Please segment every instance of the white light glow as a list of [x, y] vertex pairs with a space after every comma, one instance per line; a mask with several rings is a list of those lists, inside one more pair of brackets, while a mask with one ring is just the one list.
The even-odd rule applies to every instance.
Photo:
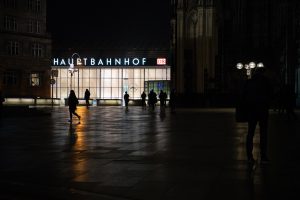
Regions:
[[243, 68], [243, 64], [241, 63], [239, 63], [236, 65], [237, 69], [242, 69]]
[[259, 63], [258, 62], [257, 67], [262, 68], [260, 67], [264, 67], [264, 64], [263, 63]]
[[249, 65], [250, 68], [252, 69], [256, 67], [256, 64], [254, 62], [250, 62]]

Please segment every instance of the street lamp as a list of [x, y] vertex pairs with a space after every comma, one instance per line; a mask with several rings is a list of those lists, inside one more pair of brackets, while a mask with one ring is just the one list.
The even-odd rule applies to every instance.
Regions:
[[247, 64], [237, 63], [236, 68], [240, 70], [244, 68], [245, 70], [246, 68], [246, 72], [248, 79], [251, 79], [251, 71], [256, 68], [260, 68], [264, 67], [264, 64], [261, 62], [260, 62], [256, 64], [255, 62], [251, 62]]
[[76, 59], [76, 65], [82, 65], [81, 59], [78, 53], [73, 53], [71, 57], [72, 61], [71, 63], [70, 61], [70, 68], [69, 66], [68, 70], [71, 76], [70, 85], [70, 89], [72, 89], [72, 84], [73, 74], [79, 70], [77, 69], [75, 69], [74, 61], [73, 58], [75, 55], [79, 57]]

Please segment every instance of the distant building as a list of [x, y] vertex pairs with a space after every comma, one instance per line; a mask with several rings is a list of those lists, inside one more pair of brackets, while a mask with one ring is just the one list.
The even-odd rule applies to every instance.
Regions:
[[46, 0], [0, 0], [0, 82], [0, 88], [6, 97], [50, 97], [50, 93], [51, 47], [51, 39], [46, 30]]

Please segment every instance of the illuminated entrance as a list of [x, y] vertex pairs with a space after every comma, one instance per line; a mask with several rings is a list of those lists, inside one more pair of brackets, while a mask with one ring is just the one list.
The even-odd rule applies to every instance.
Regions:
[[[68, 67], [60, 66], [52, 66], [52, 69], [58, 71], [58, 77], [55, 78], [55, 84], [53, 84], [53, 97], [62, 99], [67, 98], [72, 85], [72, 88], [75, 92], [78, 98], [83, 98], [85, 90], [89, 88], [92, 99], [117, 99], [122, 100], [126, 90], [130, 96], [130, 99], [140, 99], [141, 94], [144, 90], [147, 94], [153, 88], [158, 94], [160, 90], [164, 90], [169, 96], [170, 66], [164, 66], [153, 66], [111, 67], [98, 67], [90, 66], [78, 67], [77, 70], [72, 77], [68, 71]], [[72, 78], [72, 84], [71, 84], [71, 76]]]

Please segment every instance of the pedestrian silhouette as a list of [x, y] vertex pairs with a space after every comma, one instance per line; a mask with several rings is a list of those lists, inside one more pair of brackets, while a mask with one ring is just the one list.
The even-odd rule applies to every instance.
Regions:
[[251, 79], [247, 80], [244, 89], [243, 94], [243, 98], [245, 102], [248, 109], [248, 132], [246, 140], [246, 147], [248, 162], [252, 163], [256, 162], [253, 156], [253, 140], [256, 127], [257, 123], [259, 123], [260, 131], [260, 154], [261, 164], [269, 162], [267, 154], [267, 140], [268, 128], [269, 106], [271, 101], [272, 95], [272, 91], [270, 83], [268, 79], [264, 74], [265, 68], [256, 68]]
[[165, 105], [166, 99], [167, 97], [165, 92], [162, 91], [164, 90], [161, 90], [159, 95], [160, 107], [160, 111], [163, 112], [165, 111]]
[[141, 95], [142, 103], [142, 108], [145, 109], [146, 109], [146, 95], [144, 91], [143, 92]]
[[153, 111], [155, 110], [155, 106], [157, 102], [157, 95], [153, 90], [153, 88], [149, 93], [148, 95], [148, 99], [149, 109]]
[[86, 107], [89, 108], [90, 104], [89, 105], [90, 96], [90, 92], [87, 88], [85, 91], [84, 98], [86, 103]]
[[130, 95], [126, 92], [128, 91], [125, 91], [124, 98], [126, 110], [127, 112], [128, 110], [129, 96]]
[[76, 117], [80, 120], [81, 117], [76, 113], [77, 106], [79, 103], [78, 99], [75, 94], [74, 90], [70, 90], [70, 93], [68, 99], [69, 111], [70, 117], [69, 122], [73, 123], [72, 122], [72, 117], [73, 115], [78, 116]]

